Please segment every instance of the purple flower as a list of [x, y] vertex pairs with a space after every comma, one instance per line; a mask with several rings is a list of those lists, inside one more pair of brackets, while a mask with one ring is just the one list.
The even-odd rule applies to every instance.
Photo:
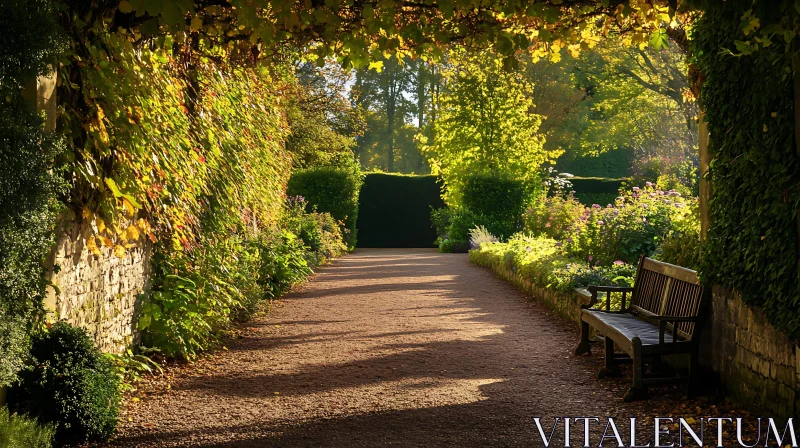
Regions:
[[592, 261], [593, 260], [593, 256], [591, 255], [588, 256], [588, 261]]
[[565, 240], [569, 243], [573, 243], [573, 239], [570, 237]]
[[593, 204], [592, 207], [594, 209], [598, 209], [602, 207], [598, 204]]
[[563, 243], [559, 241], [559, 242], [556, 243], [556, 247], [562, 247], [563, 245]]
[[658, 195], [654, 192], [650, 192], [649, 195], [651, 197], [655, 197]]
[[612, 204], [607, 204], [606, 208], [613, 208]]
[[667, 200], [665, 198], [664, 202], [665, 204], [669, 205], [673, 202], [669, 200]]
[[633, 186], [632, 191], [637, 192], [641, 189], [638, 187], [634, 187]]
[[648, 181], [647, 183], [646, 181], [646, 186], [648, 187], [652, 187], [653, 185], [653, 183]]

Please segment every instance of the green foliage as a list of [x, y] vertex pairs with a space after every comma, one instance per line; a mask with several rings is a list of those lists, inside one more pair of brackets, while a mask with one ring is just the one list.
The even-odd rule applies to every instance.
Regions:
[[764, 29], [784, 19], [777, 2], [759, 2], [731, 1], [710, 6], [694, 28], [692, 44], [697, 66], [705, 77], [700, 100], [710, 134], [709, 152], [713, 158], [709, 177], [714, 195], [710, 205], [711, 222], [700, 270], [703, 281], [732, 287], [739, 291], [745, 304], [763, 307], [769, 322], [793, 338], [800, 338], [800, 282], [798, 278], [799, 248], [796, 217], [800, 198], [797, 175], [800, 166], [795, 145], [795, 133], [791, 52], [786, 51], [790, 43], [777, 35], [775, 44], [754, 53], [735, 56], [730, 53], [739, 47], [738, 41], [748, 39], [741, 28], [744, 14], [752, 7]]
[[6, 407], [0, 407], [0, 446], [8, 447], [33, 448], [50, 448], [55, 434], [55, 427], [51, 424], [40, 425], [36, 420], [19, 414], [11, 413]]
[[287, 205], [287, 210], [281, 222], [281, 227], [296, 235], [302, 241], [308, 257], [309, 265], [316, 266], [329, 259], [337, 257], [347, 252], [348, 248], [343, 241], [341, 228], [335, 219], [328, 213], [307, 212], [308, 203], [302, 197], [288, 198]]
[[631, 167], [633, 156], [633, 149], [616, 149], [603, 152], [599, 154], [588, 154], [578, 158], [573, 152], [565, 152], [562, 156], [558, 158], [556, 165], [561, 172], [566, 172], [581, 177], [597, 177], [620, 178], [627, 176]]
[[674, 242], [682, 238], [687, 242], [694, 234], [697, 238], [692, 247], [685, 247], [686, 254], [680, 256], [681, 260], [694, 261], [687, 255], [699, 250], [699, 218], [698, 203], [696, 199], [685, 199], [676, 191], [665, 191], [649, 182], [644, 188], [634, 187], [615, 199], [614, 204], [603, 207], [597, 204], [585, 208], [573, 198], [549, 198], [542, 202], [535, 202], [524, 214], [525, 230], [536, 236], [546, 236], [558, 240], [558, 246], [563, 248], [564, 253], [590, 266], [609, 266], [619, 260], [628, 263], [635, 263], [641, 255], [652, 256], [665, 240], [673, 238], [667, 250], [667, 256], [676, 256]]
[[20, 374], [20, 384], [9, 391], [9, 403], [12, 409], [23, 411], [44, 423], [53, 423], [56, 427], [56, 440], [62, 443], [75, 443], [106, 440], [115, 431], [120, 400], [119, 381], [111, 363], [97, 348], [86, 331], [62, 321], [55, 324], [47, 331], [33, 335], [30, 366]]
[[470, 261], [476, 264], [488, 267], [502, 266], [536, 285], [562, 292], [571, 292], [572, 288], [594, 285], [632, 286], [636, 267], [621, 262], [602, 267], [591, 267], [571, 259], [564, 254], [556, 241], [545, 237], [535, 237], [517, 234], [504, 243], [485, 243], [478, 249], [470, 251]]
[[486, 223], [485, 218], [479, 216], [467, 209], [450, 207], [446, 207], [438, 209], [431, 209], [431, 221], [437, 233], [437, 238], [435, 242], [439, 247], [440, 252], [449, 253], [454, 253], [467, 252], [470, 248], [470, 231], [478, 226]]
[[312, 268], [346, 251], [339, 225], [328, 213], [306, 212], [306, 202], [299, 199], [290, 199], [280, 221], [274, 227], [255, 234], [210, 232], [201, 236], [201, 245], [190, 251], [181, 251], [169, 254], [157, 253], [154, 259], [154, 278], [151, 290], [143, 302], [137, 325], [142, 332], [142, 345], [166, 357], [188, 359], [193, 359], [201, 352], [214, 347], [233, 321], [245, 319], [254, 313], [260, 303], [277, 296], [304, 280], [312, 272]]
[[349, 161], [346, 166], [327, 166], [304, 169], [295, 171], [291, 176], [288, 183], [286, 194], [290, 196], [301, 196], [313, 207], [320, 212], [328, 213], [341, 223], [342, 230], [346, 244], [351, 248], [355, 247], [357, 239], [357, 230], [356, 225], [358, 214], [359, 195], [363, 181], [363, 177], [354, 161]]
[[54, 161], [64, 150], [63, 141], [57, 136], [43, 131], [43, 122], [34, 112], [30, 99], [24, 99], [22, 87], [28, 84], [25, 95], [35, 97], [35, 78], [49, 73], [48, 65], [54, 63], [58, 54], [64, 49], [63, 37], [55, 17], [55, 6], [47, 0], [22, 1], [12, 0], [3, 4], [3, 13], [0, 17], [0, 128], [0, 234], [0, 386], [7, 386], [15, 380], [17, 371], [22, 367], [29, 343], [27, 332], [36, 318], [43, 310], [42, 301], [45, 295], [47, 283], [44, 279], [43, 262], [54, 242], [54, 229], [56, 217], [61, 209], [56, 197], [64, 191], [60, 166]]
[[582, 178], [574, 177], [569, 180], [572, 183], [575, 197], [582, 203], [588, 206], [595, 204], [605, 205], [614, 204], [616, 196], [619, 196], [619, 191], [625, 179], [591, 178]]
[[358, 222], [359, 236], [358, 247], [432, 247], [437, 236], [433, 228], [430, 218], [431, 208], [439, 208], [445, 206], [440, 194], [440, 185], [436, 176], [427, 175], [423, 176], [376, 173], [370, 173], [365, 176], [364, 184], [361, 190]]
[[542, 235], [560, 241], [566, 238], [571, 226], [583, 216], [586, 207], [572, 196], [564, 198], [560, 197], [543, 198], [533, 201], [523, 215], [523, 230], [534, 235]]
[[422, 148], [435, 174], [440, 172], [446, 188], [445, 201], [452, 206], [464, 206], [464, 192], [469, 176], [481, 175], [520, 180], [531, 190], [540, 183], [540, 165], [558, 156], [557, 152], [543, 149], [544, 137], [537, 132], [542, 118], [531, 112], [534, 103], [526, 94], [534, 88], [519, 72], [505, 70], [501, 62], [490, 53], [453, 54], [452, 65], [442, 72], [444, 87], [437, 106], [440, 111], [434, 126], [435, 139]]
[[528, 187], [522, 180], [501, 177], [494, 175], [481, 174], [468, 176], [463, 187], [461, 206], [476, 215], [484, 217], [488, 231], [501, 238], [507, 238], [519, 229], [520, 217], [529, 194]]

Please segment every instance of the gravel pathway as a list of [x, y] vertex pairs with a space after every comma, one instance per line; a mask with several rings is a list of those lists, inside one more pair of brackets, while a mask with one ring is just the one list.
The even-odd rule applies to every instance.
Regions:
[[359, 250], [320, 270], [306, 286], [277, 303], [270, 315], [243, 326], [241, 339], [228, 342], [227, 349], [185, 368], [174, 369], [141, 388], [138, 401], [128, 400], [118, 435], [111, 443], [116, 446], [300, 447], [451, 446], [542, 446], [532, 418], [560, 416], [644, 416], [676, 408], [681, 394], [672, 388], [654, 392], [659, 399], [627, 405], [620, 400], [629, 380], [597, 380], [593, 378], [601, 361], [598, 346], [591, 357], [575, 358], [570, 354], [578, 339], [577, 329], [484, 269], [471, 265], [464, 254], [442, 254], [426, 249], [395, 249], [387, 250]]

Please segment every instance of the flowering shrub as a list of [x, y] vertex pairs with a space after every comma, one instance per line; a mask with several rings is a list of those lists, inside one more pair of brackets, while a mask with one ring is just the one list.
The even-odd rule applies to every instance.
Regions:
[[523, 213], [524, 230], [534, 235], [543, 235], [558, 240], [562, 240], [566, 237], [567, 229], [583, 215], [585, 208], [572, 194], [565, 197], [551, 197], [534, 203]]
[[688, 230], [699, 225], [696, 199], [685, 199], [676, 190], [665, 191], [648, 182], [644, 188], [635, 187], [617, 197], [614, 204], [601, 205], [597, 204], [585, 208], [573, 198], [551, 198], [530, 207], [524, 215], [525, 229], [536, 235], [543, 235], [556, 239], [566, 254], [591, 266], [608, 266], [617, 260], [634, 264], [640, 255], [653, 255], [660, 244], [664, 239], [677, 233], [693, 233]]

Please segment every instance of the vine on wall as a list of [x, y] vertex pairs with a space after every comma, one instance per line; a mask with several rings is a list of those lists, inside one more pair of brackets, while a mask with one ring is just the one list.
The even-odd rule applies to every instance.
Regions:
[[706, 281], [737, 288], [746, 304], [763, 307], [770, 322], [793, 338], [800, 338], [800, 283], [798, 279], [798, 239], [796, 218], [800, 197], [797, 181], [793, 177], [800, 167], [796, 151], [791, 56], [786, 50], [793, 36], [755, 52], [740, 53], [743, 39], [759, 37], [748, 30], [754, 13], [760, 20], [759, 27], [780, 21], [785, 15], [778, 4], [727, 1], [724, 5], [710, 6], [695, 26], [692, 43], [697, 65], [705, 77], [700, 100], [706, 114], [710, 136], [709, 150], [712, 156], [710, 177], [713, 193], [710, 209], [712, 224], [708, 234], [707, 249], [703, 258], [701, 272]]

